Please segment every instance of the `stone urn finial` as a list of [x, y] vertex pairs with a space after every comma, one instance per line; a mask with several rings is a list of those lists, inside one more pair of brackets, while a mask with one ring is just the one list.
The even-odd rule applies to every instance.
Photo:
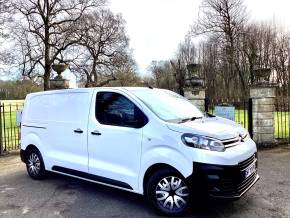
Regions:
[[60, 63], [58, 64], [54, 64], [52, 65], [52, 69], [56, 72], [57, 72], [58, 75], [54, 78], [56, 79], [63, 79], [61, 73], [65, 71], [68, 67], [69, 66], [64, 63]]
[[192, 63], [194, 64], [189, 64], [186, 66], [189, 73], [189, 75], [187, 79], [186, 78], [186, 82], [185, 86], [188, 88], [192, 89], [199, 89], [204, 88], [205, 84], [205, 83], [204, 79], [199, 77], [198, 72], [201, 68], [201, 66], [200, 64], [196, 64]]
[[57, 63], [59, 64], [54, 64], [51, 66], [54, 71], [57, 72], [58, 75], [53, 79], [50, 80], [50, 82], [49, 89], [52, 90], [61, 89], [65, 89], [69, 88], [69, 80], [64, 79], [61, 74], [63, 72], [68, 68], [68, 67], [69, 66], [64, 63]]
[[257, 68], [253, 70], [253, 73], [255, 78], [254, 85], [258, 85], [269, 84], [270, 82], [271, 69], [269, 68]]
[[191, 75], [192, 75], [196, 77], [198, 76], [198, 71], [200, 70], [201, 66], [200, 64], [193, 64], [195, 63], [186, 65], [186, 67], [188, 71], [190, 74]]

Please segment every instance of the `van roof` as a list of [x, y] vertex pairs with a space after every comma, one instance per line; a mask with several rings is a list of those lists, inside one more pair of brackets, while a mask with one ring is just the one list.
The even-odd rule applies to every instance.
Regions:
[[145, 90], [152, 87], [93, 87], [91, 88], [79, 88], [67, 89], [53, 90], [37, 92], [29, 94], [28, 95], [30, 96], [46, 94], [63, 93], [75, 92], [82, 91], [94, 91], [96, 89], [100, 90], [104, 89], [119, 90], [132, 91], [141, 90]]

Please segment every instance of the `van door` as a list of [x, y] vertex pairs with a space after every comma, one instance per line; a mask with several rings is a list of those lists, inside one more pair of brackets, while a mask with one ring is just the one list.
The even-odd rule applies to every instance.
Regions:
[[149, 121], [140, 108], [140, 107], [135, 104], [132, 99], [125, 97], [122, 93], [114, 92], [99, 91], [96, 95], [95, 105], [91, 112], [88, 129], [89, 172], [92, 174], [98, 175], [101, 181], [106, 183], [124, 188], [135, 189], [138, 187], [138, 176], [140, 168], [140, 164], [142, 140], [142, 127]]
[[52, 168], [52, 170], [68, 173], [72, 170], [74, 170], [88, 173], [88, 162], [87, 139], [87, 125], [92, 93], [81, 91], [73, 92], [59, 93], [46, 95], [42, 103], [46, 109], [45, 117], [42, 119], [45, 119], [47, 123], [47, 128], [45, 137], [46, 149], [44, 156], [47, 161], [47, 167]]

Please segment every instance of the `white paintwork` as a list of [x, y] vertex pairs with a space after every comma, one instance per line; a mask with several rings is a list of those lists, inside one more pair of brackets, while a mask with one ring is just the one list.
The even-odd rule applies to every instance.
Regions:
[[[177, 169], [185, 178], [192, 174], [193, 162], [226, 165], [235, 165], [251, 156], [256, 150], [256, 144], [250, 139], [240, 145], [228, 148], [223, 152], [218, 152], [198, 149], [186, 146], [182, 143], [181, 138], [182, 133], [192, 133], [216, 138], [221, 140], [231, 138], [246, 132], [240, 125], [222, 118], [208, 118], [177, 124], [164, 121], [158, 117], [138, 98], [134, 94], [134, 90], [140, 90], [149, 88], [90, 88], [52, 91], [29, 94], [26, 98], [22, 117], [21, 138], [21, 148], [25, 150], [28, 145], [35, 145], [40, 151], [44, 159], [46, 170], [51, 170], [52, 166], [56, 165], [92, 174], [127, 183], [133, 188], [133, 192], [143, 194], [143, 181], [145, 173], [150, 166], [161, 163], [169, 165]], [[148, 117], [149, 121], [142, 129], [104, 125], [100, 124], [95, 117], [96, 95], [97, 91], [106, 91], [117, 92], [125, 96], [130, 100]], [[84, 131], [82, 135], [72, 131], [79, 128]], [[103, 134], [99, 136], [90, 134], [96, 130]], [[35, 126], [43, 128], [35, 128], [26, 126]]]
[[[140, 167], [140, 161], [142, 145], [142, 128], [137, 129], [133, 128], [114, 126], [100, 124], [95, 117], [95, 109], [97, 106], [95, 100], [91, 106], [91, 111], [88, 126], [88, 142], [89, 164], [89, 173], [124, 182], [132, 186], [134, 190], [138, 190], [138, 179]], [[123, 92], [116, 90], [115, 92], [125, 95], [136, 105], [140, 105], [135, 100], [135, 99]], [[97, 131], [101, 133], [101, 136], [93, 135], [90, 132]], [[93, 95], [93, 99], [96, 99], [97, 89]], [[102, 89], [102, 91], [111, 91], [111, 89]]]

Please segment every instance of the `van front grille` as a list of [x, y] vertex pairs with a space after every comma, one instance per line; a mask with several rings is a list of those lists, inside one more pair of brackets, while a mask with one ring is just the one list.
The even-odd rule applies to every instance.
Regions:
[[224, 146], [227, 148], [235, 146], [240, 144], [240, 143], [245, 141], [249, 139], [249, 135], [250, 134], [246, 133], [244, 135], [237, 137], [229, 139], [224, 140], [220, 141], [224, 144]]
[[240, 144], [241, 142], [241, 138], [239, 137], [235, 137], [237, 138], [225, 139], [227, 140], [222, 140], [222, 142], [226, 148], [232, 147]]

